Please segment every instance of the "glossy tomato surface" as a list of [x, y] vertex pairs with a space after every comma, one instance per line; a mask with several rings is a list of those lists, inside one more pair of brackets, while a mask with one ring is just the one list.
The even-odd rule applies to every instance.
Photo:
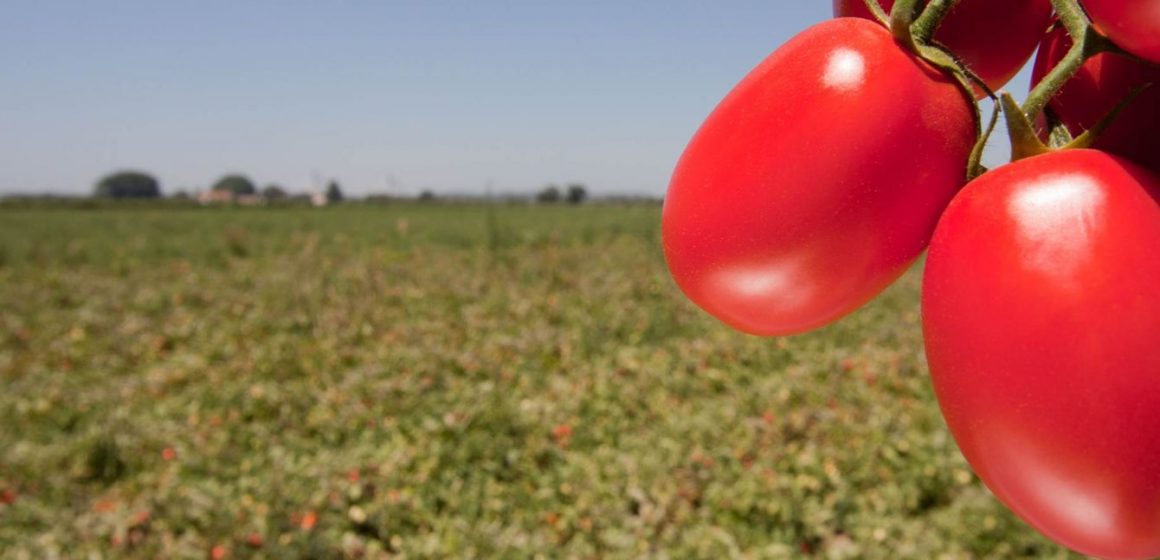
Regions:
[[950, 205], [939, 224], [927, 257], [922, 298], [925, 345], [935, 391], [947, 422], [966, 459], [996, 496], [1027, 522], [1057, 542], [1083, 553], [1105, 558], [1149, 558], [1160, 556], [1160, 325], [1160, 184], [1150, 172], [1109, 154], [1092, 150], [1069, 150], [1022, 160], [989, 172], [967, 186]]
[[1081, 3], [1099, 31], [1113, 40], [1118, 46], [1141, 57], [1160, 63], [1160, 0], [1082, 0]]
[[[963, 61], [994, 90], [998, 90], [1017, 74], [1034, 52], [1051, 21], [1052, 11], [1050, 0], [960, 0], [935, 33], [935, 40], [946, 47]], [[874, 20], [863, 0], [833, 0], [833, 12], [836, 17], [858, 17]], [[882, 0], [880, 4], [888, 14], [893, 5], [893, 0]], [[979, 91], [979, 98], [986, 96]]]
[[941, 211], [964, 182], [966, 163], [978, 127], [967, 96], [952, 80], [898, 47], [884, 27], [861, 19], [847, 18], [820, 23], [798, 35], [765, 59], [728, 94], [696, 133], [675, 169], [663, 209], [663, 237], [666, 259], [677, 284], [693, 302], [733, 327], [753, 334], [780, 335], [799, 333], [832, 321], [865, 303], [901, 274], [925, 246]]
[[[1156, 172], [1160, 172], [1160, 74], [1160, 67], [1112, 53], [1101, 53], [1087, 60], [1080, 69], [1049, 102], [1048, 108], [1068, 129], [1073, 135], [1078, 135], [1094, 126], [1137, 87], [1153, 84], [1138, 95], [1100, 136], [1093, 147], [1125, 157]], [[1032, 84], [1038, 83], [1064, 56], [1072, 43], [1065, 29], [1059, 27], [1046, 36], [1037, 56], [1032, 76]]]

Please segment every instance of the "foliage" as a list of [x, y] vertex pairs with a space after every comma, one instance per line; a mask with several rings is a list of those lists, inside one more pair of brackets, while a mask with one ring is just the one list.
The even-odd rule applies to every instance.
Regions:
[[333, 203], [341, 202], [344, 198], [341, 188], [337, 182], [332, 180], [328, 184], [325, 195], [328, 202]]
[[282, 200], [288, 197], [288, 193], [282, 187], [276, 184], [271, 184], [262, 189], [262, 196], [268, 200]]
[[559, 202], [561, 200], [562, 196], [561, 192], [558, 186], [553, 184], [547, 186], [536, 195], [537, 202], [550, 204]]
[[565, 196], [568, 203], [573, 204], [581, 204], [587, 199], [588, 195], [586, 187], [584, 185], [576, 183], [569, 185]]
[[251, 195], [256, 194], [257, 190], [253, 182], [246, 176], [233, 174], [235, 175], [227, 175], [219, 179], [211, 189], [215, 191], [229, 191], [236, 195]]
[[121, 171], [109, 175], [101, 179], [95, 187], [94, 196], [104, 198], [124, 199], [129, 198], [140, 199], [159, 198], [161, 194], [159, 183], [154, 177], [146, 173], [135, 171]]
[[821, 332], [787, 340], [737, 335], [688, 304], [667, 276], [658, 241], [659, 208], [399, 205], [347, 206], [324, 212], [299, 207], [207, 209], [1, 210], [0, 229], [0, 549], [5, 557], [259, 558], [797, 558], [975, 558], [1070, 557], [1013, 518], [972, 476], [949, 437], [932, 396], [922, 355], [917, 301], [918, 275], [913, 272], [867, 308]]

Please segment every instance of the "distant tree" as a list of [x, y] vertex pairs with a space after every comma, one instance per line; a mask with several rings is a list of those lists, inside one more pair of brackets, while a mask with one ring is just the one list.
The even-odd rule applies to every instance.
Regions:
[[109, 175], [103, 178], [97, 183], [94, 194], [98, 197], [120, 199], [130, 198], [147, 199], [160, 197], [161, 193], [158, 181], [152, 176], [142, 172], [132, 171], [121, 171]]
[[263, 198], [270, 200], [281, 200], [287, 198], [287, 192], [281, 187], [275, 184], [271, 184], [264, 187], [261, 193]]
[[552, 184], [546, 187], [537, 194], [536, 200], [541, 203], [556, 203], [560, 201], [562, 197], [560, 189], [556, 185]]
[[171, 197], [175, 200], [186, 201], [191, 199], [191, 196], [186, 190], [182, 189], [174, 193]]
[[329, 183], [325, 192], [326, 199], [330, 203], [335, 203], [340, 202], [345, 198], [337, 181], [332, 180]]
[[211, 190], [218, 191], [227, 191], [231, 192], [235, 195], [252, 195], [256, 194], [257, 190], [253, 182], [248, 178], [242, 175], [227, 175], [218, 180], [213, 186]]
[[424, 189], [418, 196], [418, 200], [424, 202], [430, 202], [435, 200], [436, 196], [434, 192], [428, 189]]
[[582, 204], [587, 198], [588, 194], [584, 185], [577, 183], [573, 183], [568, 186], [566, 194], [566, 199], [569, 204]]

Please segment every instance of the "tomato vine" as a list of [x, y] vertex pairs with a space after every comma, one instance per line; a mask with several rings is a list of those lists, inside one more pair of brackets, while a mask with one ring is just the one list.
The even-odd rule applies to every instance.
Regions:
[[[1149, 284], [1160, 269], [1160, 176], [1155, 154], [1159, 147], [1160, 93], [1144, 90], [1160, 77], [1160, 30], [1160, 15], [1133, 28], [1119, 17], [1151, 0], [1081, 0], [1106, 10], [1094, 20], [1076, 0], [833, 0], [836, 19], [807, 29], [769, 56], [732, 90], [693, 137], [674, 172], [662, 217], [665, 255], [675, 281], [694, 303], [740, 331], [771, 336], [799, 334], [832, 323], [872, 299], [929, 247], [923, 279], [923, 325], [930, 372], [951, 431], [981, 478], [1014, 511], [1045, 534], [1071, 548], [1106, 557], [1141, 558], [1160, 554], [1160, 463], [1160, 391], [1154, 390], [1160, 353], [1148, 351], [1160, 322], [1160, 293]], [[981, 164], [983, 149], [1001, 117], [1006, 119], [1012, 162], [988, 172]], [[1038, 49], [1032, 87], [1022, 105], [1001, 88]], [[983, 128], [978, 99], [994, 100], [990, 122]]]
[[1137, 88], [1126, 95], [1097, 124], [1076, 137], [1047, 114], [1048, 142], [1044, 142], [1033, 123], [1042, 115], [1049, 102], [1088, 60], [1100, 54], [1111, 53], [1152, 64], [1121, 48], [1099, 32], [1077, 0], [1050, 0], [1058, 26], [1063, 26], [1072, 40], [1072, 47], [1034, 87], [1021, 105], [1010, 100], [1004, 100], [962, 60], [934, 40], [935, 32], [961, 0], [898, 0], [888, 13], [877, 0], [862, 0], [871, 14], [890, 29], [892, 34], [903, 47], [917, 54], [931, 64], [951, 74], [970, 92], [973, 87], [996, 102], [996, 110], [987, 126], [981, 129], [977, 145], [968, 163], [967, 176], [973, 179], [987, 170], [981, 164], [982, 151], [995, 127], [999, 113], [1005, 116], [1013, 161], [1057, 149], [1074, 149], [1092, 146], [1095, 140], [1143, 88]]

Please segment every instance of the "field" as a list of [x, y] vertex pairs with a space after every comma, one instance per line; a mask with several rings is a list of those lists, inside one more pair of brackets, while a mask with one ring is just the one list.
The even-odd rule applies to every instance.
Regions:
[[686, 302], [667, 275], [658, 242], [659, 207], [350, 206], [325, 209], [0, 209], [0, 557], [9, 558], [922, 558], [1069, 557], [1005, 511], [970, 472], [941, 421], [925, 372], [918, 309], [919, 270], [913, 270], [873, 304], [820, 333], [786, 339], [760, 339], [731, 332]]

